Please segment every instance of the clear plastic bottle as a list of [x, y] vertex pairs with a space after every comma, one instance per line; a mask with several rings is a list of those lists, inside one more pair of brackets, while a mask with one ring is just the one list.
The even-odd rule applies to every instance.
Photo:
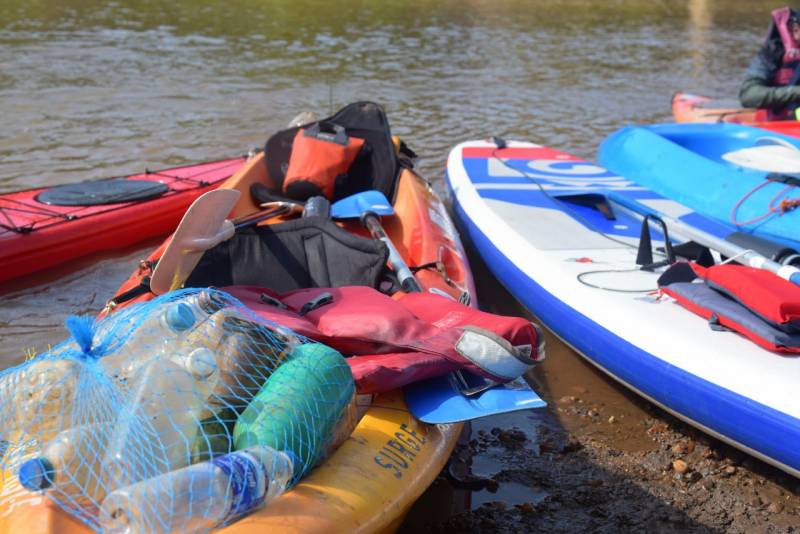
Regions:
[[198, 415], [205, 409], [209, 387], [204, 385], [203, 378], [194, 377], [184, 365], [166, 357], [158, 357], [144, 364], [135, 377], [136, 388], [131, 391], [131, 411], [119, 419], [112, 432], [112, 436], [103, 463], [112, 489], [188, 465], [191, 457], [191, 447], [199, 428]]
[[62, 431], [44, 446], [40, 456], [27, 460], [21, 464], [18, 473], [19, 482], [25, 488], [31, 491], [47, 490], [51, 488], [56, 489], [58, 498], [69, 501], [71, 506], [92, 506], [97, 507], [105, 494], [103, 484], [99, 475], [100, 467], [99, 459], [100, 453], [105, 447], [107, 430], [101, 423], [70, 428]]
[[[195, 304], [182, 301], [171, 303], [145, 319], [130, 333], [130, 337], [118, 351], [101, 359], [101, 363], [125, 388], [133, 388], [132, 379], [142, 365], [151, 359], [175, 352], [182, 341], [201, 318], [202, 310]], [[108, 324], [113, 326], [113, 321]]]
[[99, 518], [105, 532], [126, 533], [159, 531], [164, 532], [192, 532], [209, 529], [247, 514], [273, 500], [285, 491], [293, 472], [293, 462], [290, 455], [265, 446], [255, 446], [152, 478], [115, 491], [107, 496], [102, 505]]

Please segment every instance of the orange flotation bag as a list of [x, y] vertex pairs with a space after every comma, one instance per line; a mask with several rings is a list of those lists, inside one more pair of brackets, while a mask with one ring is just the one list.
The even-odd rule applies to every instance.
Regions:
[[284, 194], [293, 199], [302, 200], [321, 195], [333, 200], [337, 181], [344, 180], [348, 171], [364, 145], [363, 139], [348, 136], [342, 126], [327, 122], [318, 122], [299, 130], [293, 140], [291, 154], [283, 185]]

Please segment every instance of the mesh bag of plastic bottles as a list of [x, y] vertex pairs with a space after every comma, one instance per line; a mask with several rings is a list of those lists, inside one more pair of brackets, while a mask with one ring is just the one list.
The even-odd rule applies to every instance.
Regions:
[[355, 389], [349, 367], [339, 353], [255, 316], [230, 295], [213, 289], [176, 291], [97, 320], [73, 317], [66, 322], [72, 336], [46, 353], [0, 374], [0, 432], [2, 459], [0, 514], [13, 513], [15, 508], [46, 497], [96, 530], [128, 532], [182, 532], [210, 530], [247, 514], [292, 486], [351, 432], [355, 424]]

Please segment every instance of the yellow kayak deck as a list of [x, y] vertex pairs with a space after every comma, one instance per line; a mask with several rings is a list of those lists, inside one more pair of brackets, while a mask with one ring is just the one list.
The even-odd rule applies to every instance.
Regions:
[[[411, 415], [399, 390], [375, 398], [351, 436], [326, 460], [289, 492], [255, 513], [221, 530], [226, 533], [281, 532], [376, 532], [390, 529], [433, 481], [444, 465], [457, 441], [462, 425], [428, 425], [419, 421]], [[34, 494], [9, 508], [7, 499], [0, 503], [0, 532], [33, 534], [44, 533], [87, 533], [92, 531], [44, 497]], [[14, 475], [5, 472], [5, 480]]]

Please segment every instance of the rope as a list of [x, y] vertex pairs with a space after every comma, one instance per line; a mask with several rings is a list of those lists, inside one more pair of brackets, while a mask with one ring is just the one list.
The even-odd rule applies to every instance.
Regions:
[[765, 180], [746, 193], [736, 204], [732, 209], [729, 216], [730, 222], [734, 225], [738, 227], [750, 225], [768, 218], [776, 214], [780, 216], [799, 207], [800, 207], [800, 198], [795, 198], [783, 199], [776, 205], [776, 200], [796, 186], [790, 184], [786, 186], [773, 196], [767, 207], [767, 212], [746, 221], [738, 221], [735, 214], [745, 201], [756, 192], [762, 188], [773, 182]]

